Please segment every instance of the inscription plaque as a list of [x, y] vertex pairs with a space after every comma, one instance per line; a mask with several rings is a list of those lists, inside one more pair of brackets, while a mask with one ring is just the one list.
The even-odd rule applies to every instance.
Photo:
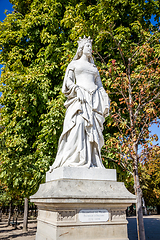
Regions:
[[84, 210], [80, 210], [79, 215], [79, 220], [82, 222], [105, 222], [109, 220], [109, 212], [105, 209], [82, 209]]

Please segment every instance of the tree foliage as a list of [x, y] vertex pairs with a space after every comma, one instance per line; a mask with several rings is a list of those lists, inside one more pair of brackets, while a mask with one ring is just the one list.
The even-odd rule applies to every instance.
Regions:
[[[57, 148], [58, 139], [62, 129], [63, 119], [65, 111], [63, 107], [64, 98], [60, 92], [66, 67], [73, 57], [76, 51], [78, 37], [90, 36], [94, 39], [93, 54], [95, 62], [98, 67], [103, 83], [111, 99], [111, 115], [107, 119], [104, 127], [105, 145], [102, 152], [106, 167], [113, 161], [112, 165], [117, 164], [119, 171], [126, 169], [137, 176], [138, 164], [144, 156], [139, 157], [137, 153], [139, 144], [146, 148], [149, 141], [148, 125], [159, 117], [159, 32], [156, 32], [159, 24], [160, 8], [158, 0], [153, 1], [137, 0], [130, 1], [118, 0], [82, 1], [72, 0], [68, 1], [60, 0], [11, 0], [15, 10], [12, 14], [8, 14], [4, 22], [0, 24], [0, 63], [4, 65], [1, 77], [0, 90], [3, 94], [0, 100], [3, 107], [1, 113], [1, 125], [3, 129], [0, 139], [4, 146], [0, 154], [1, 162], [1, 177], [10, 190], [27, 197], [35, 192], [40, 182], [44, 180], [45, 173], [54, 160]], [[156, 26], [151, 25], [150, 19], [153, 14], [158, 22]], [[139, 190], [139, 183], [134, 187]]]
[[60, 22], [63, 11], [61, 2], [49, 1], [42, 2], [40, 1], [33, 1], [29, 10], [25, 11], [25, 15], [22, 11], [24, 0], [19, 6], [18, 1], [14, 1], [16, 11], [11, 14], [8, 14], [3, 23], [0, 23], [0, 44], [1, 48], [0, 61], [4, 66], [1, 78], [1, 90], [3, 94], [1, 98], [1, 104], [3, 107], [1, 113], [2, 118], [1, 123], [5, 130], [1, 133], [1, 140], [5, 143], [5, 147], [1, 153], [2, 170], [1, 177], [11, 191], [19, 193], [27, 197], [36, 191], [39, 184], [43, 179], [44, 174], [53, 160], [43, 159], [40, 170], [37, 160], [39, 162], [38, 156], [39, 151], [36, 142], [37, 140], [39, 144], [39, 135], [44, 136], [44, 131], [40, 133], [45, 123], [40, 124], [41, 118], [47, 114], [49, 108], [54, 115], [55, 122], [51, 124], [53, 129], [52, 134], [53, 143], [48, 154], [53, 156], [57, 147], [57, 132], [62, 125], [56, 125], [62, 121], [59, 118], [59, 110], [56, 111], [51, 108], [51, 102], [59, 106], [58, 102], [60, 97], [58, 97], [62, 82], [62, 78], [64, 71], [62, 68], [62, 46], [65, 36], [61, 29]]
[[143, 192], [143, 194], [145, 201], [147, 205], [152, 206], [160, 205], [160, 147], [158, 146], [154, 146], [150, 149], [149, 149], [142, 164], [141, 163], [140, 172], [140, 180]]

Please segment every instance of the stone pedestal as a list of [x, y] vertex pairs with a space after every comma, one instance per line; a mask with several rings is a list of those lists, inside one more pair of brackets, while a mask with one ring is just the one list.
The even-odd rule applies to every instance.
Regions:
[[65, 179], [71, 179], [80, 180], [84, 179], [89, 180], [106, 180], [115, 181], [117, 180], [116, 171], [115, 169], [96, 168], [90, 168], [90, 169], [83, 167], [60, 167], [51, 172], [52, 173], [48, 172], [46, 174], [46, 182], [54, 180]]
[[124, 183], [116, 181], [116, 174], [115, 170], [101, 169], [94, 168], [90, 169], [82, 168], [71, 168], [60, 168], [55, 170], [51, 173], [47, 173], [46, 177], [47, 183], [41, 184], [37, 193], [31, 197], [31, 202], [33, 202], [37, 205], [39, 210], [38, 215], [38, 220], [36, 240], [128, 240], [126, 215], [125, 211], [128, 206], [136, 202], [136, 197], [125, 188]]

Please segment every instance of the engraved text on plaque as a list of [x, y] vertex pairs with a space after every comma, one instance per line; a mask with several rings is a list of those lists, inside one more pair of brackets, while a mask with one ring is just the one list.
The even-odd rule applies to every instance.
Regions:
[[109, 212], [105, 209], [82, 209], [84, 210], [80, 210], [79, 215], [79, 220], [82, 222], [105, 222], [109, 220]]

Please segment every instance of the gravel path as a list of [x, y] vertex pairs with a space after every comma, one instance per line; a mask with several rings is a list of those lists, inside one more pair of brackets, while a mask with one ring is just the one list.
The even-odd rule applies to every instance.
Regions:
[[28, 231], [26, 232], [23, 231], [23, 220], [17, 221], [21, 224], [19, 225], [18, 225], [17, 229], [11, 226], [7, 226], [7, 224], [6, 219], [2, 220], [2, 222], [0, 222], [0, 240], [31, 240], [35, 240], [36, 229], [37, 225], [36, 220], [29, 220], [28, 229]]

